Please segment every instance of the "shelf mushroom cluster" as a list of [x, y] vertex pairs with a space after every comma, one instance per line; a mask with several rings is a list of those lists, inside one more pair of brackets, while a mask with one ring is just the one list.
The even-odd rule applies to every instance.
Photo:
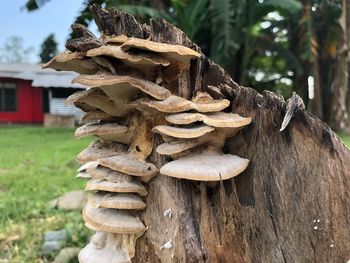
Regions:
[[251, 119], [241, 117], [236, 114], [221, 112], [230, 105], [227, 99], [214, 100], [208, 93], [198, 93], [192, 101], [173, 94], [165, 87], [190, 67], [191, 60], [200, 57], [200, 53], [184, 46], [165, 44], [137, 38], [122, 36], [111, 37], [103, 36], [100, 41], [100, 45], [85, 52], [66, 51], [56, 56], [42, 67], [72, 71], [82, 74], [72, 81], [86, 87], [83, 91], [76, 92], [66, 100], [66, 104], [73, 104], [85, 112], [81, 120], [84, 125], [76, 130], [75, 137], [97, 136], [97, 140], [77, 155], [77, 161], [82, 164], [78, 171], [77, 178], [88, 179], [85, 190], [90, 192], [87, 205], [83, 210], [83, 218], [87, 227], [96, 232], [92, 237], [89, 244], [78, 254], [80, 263], [101, 262], [110, 262], [115, 263], [130, 262], [135, 253], [135, 241], [145, 232], [146, 227], [138, 216], [138, 212], [146, 208], [145, 199], [147, 195], [147, 190], [144, 184], [150, 181], [159, 172], [156, 166], [147, 160], [153, 149], [153, 133], [160, 133], [165, 142], [156, 148], [158, 154], [171, 156], [174, 160], [161, 167], [160, 172], [165, 175], [180, 178], [204, 181], [215, 181], [229, 179], [243, 171], [248, 165], [248, 160], [229, 154], [222, 154], [221, 150], [226, 138], [232, 136], [242, 127], [250, 123]]
[[243, 127], [252, 122], [250, 117], [246, 118], [242, 117], [237, 114], [221, 112], [229, 105], [229, 101], [225, 99], [215, 100], [206, 93], [198, 93], [193, 102], [177, 99], [177, 102], [164, 105], [164, 102], [159, 102], [147, 103], [148, 106], [157, 108], [157, 110], [173, 114], [166, 115], [166, 120], [171, 125], [158, 125], [152, 129], [153, 132], [161, 134], [165, 142], [157, 147], [157, 152], [162, 155], [166, 155], [176, 159], [163, 165], [160, 170], [161, 174], [173, 177], [199, 181], [217, 181], [229, 179], [243, 172], [248, 166], [249, 160], [230, 154], [223, 154], [221, 150], [224, 145], [226, 139], [233, 136]]

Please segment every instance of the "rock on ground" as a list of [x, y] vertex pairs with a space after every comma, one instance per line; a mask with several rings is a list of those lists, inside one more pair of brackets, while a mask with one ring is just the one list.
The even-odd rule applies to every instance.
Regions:
[[72, 191], [66, 193], [60, 197], [52, 200], [49, 202], [49, 206], [53, 208], [56, 208], [66, 210], [79, 210], [83, 208], [86, 202], [86, 195], [87, 194], [82, 191]]
[[66, 230], [62, 229], [63, 230], [55, 231], [48, 231], [45, 233], [44, 242], [42, 249], [43, 255], [46, 256], [51, 254], [51, 253], [60, 249], [63, 247], [67, 239], [67, 234]]

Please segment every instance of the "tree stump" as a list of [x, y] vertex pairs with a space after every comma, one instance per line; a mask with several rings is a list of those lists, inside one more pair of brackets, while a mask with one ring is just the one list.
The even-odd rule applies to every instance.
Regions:
[[[340, 141], [327, 125], [305, 110], [296, 95], [287, 103], [280, 95], [266, 91], [262, 95], [250, 88], [237, 85], [224, 70], [204, 56], [192, 62], [190, 69], [174, 80], [168, 83], [166, 87], [174, 94], [190, 99], [196, 91], [206, 91], [216, 98], [228, 98], [231, 102], [230, 111], [253, 118], [253, 122], [233, 137], [227, 140], [224, 149], [226, 153], [233, 153], [251, 160], [248, 169], [237, 177], [211, 185], [204, 182], [197, 182], [172, 178], [159, 174], [148, 184], [147, 209], [141, 213], [141, 218], [148, 228], [144, 235], [137, 240], [136, 253], [133, 262], [310, 262], [346, 262], [350, 257], [350, 152]], [[163, 20], [150, 19], [150, 25], [140, 25], [132, 16], [114, 9], [106, 11], [94, 6], [91, 10], [100, 31], [104, 36], [121, 35], [131, 36], [169, 44], [179, 44], [200, 51], [199, 47], [190, 41], [182, 31]], [[100, 45], [90, 34], [77, 30], [76, 38], [68, 41], [67, 48], [73, 51], [85, 51]], [[167, 159], [157, 154], [154, 147], [150, 158], [158, 168], [165, 164]], [[162, 142], [161, 136], [155, 135], [155, 147]], [[285, 129], [280, 131], [283, 120], [286, 115]], [[163, 215], [165, 211], [171, 211], [171, 215]]]

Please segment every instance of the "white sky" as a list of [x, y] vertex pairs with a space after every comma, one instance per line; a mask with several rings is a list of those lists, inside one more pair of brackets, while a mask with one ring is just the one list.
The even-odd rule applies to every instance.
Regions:
[[30, 62], [34, 63], [39, 61], [38, 55], [41, 43], [50, 33], [54, 33], [57, 41], [59, 44], [59, 51], [64, 51], [64, 44], [70, 31], [70, 26], [83, 7], [83, 0], [51, 0], [40, 9], [29, 13], [25, 10], [20, 9], [26, 4], [26, 0], [0, 0], [0, 47], [2, 47], [6, 39], [14, 35], [22, 37], [24, 40], [24, 47], [34, 46], [35, 51], [30, 58]]

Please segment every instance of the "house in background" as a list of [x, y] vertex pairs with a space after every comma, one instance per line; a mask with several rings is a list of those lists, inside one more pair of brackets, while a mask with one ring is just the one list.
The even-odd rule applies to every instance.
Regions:
[[77, 122], [83, 113], [82, 111], [73, 106], [65, 106], [64, 102], [67, 97], [83, 87], [78, 84], [72, 84], [71, 80], [77, 76], [77, 73], [71, 72], [60, 72], [49, 69], [42, 70], [40, 65], [24, 64], [0, 64], [0, 123], [33, 123], [40, 124], [44, 122], [44, 117], [61, 116], [73, 116]]

